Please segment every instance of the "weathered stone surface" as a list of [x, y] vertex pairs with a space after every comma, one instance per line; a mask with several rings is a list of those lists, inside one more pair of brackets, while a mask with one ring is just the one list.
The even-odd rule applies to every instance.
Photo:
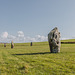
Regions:
[[53, 30], [52, 29], [48, 35], [48, 40], [50, 48], [51, 53], [56, 53], [60, 52], [60, 32], [59, 32], [57, 27], [56, 26]]
[[14, 44], [12, 40], [11, 43], [11, 48], [14, 48]]

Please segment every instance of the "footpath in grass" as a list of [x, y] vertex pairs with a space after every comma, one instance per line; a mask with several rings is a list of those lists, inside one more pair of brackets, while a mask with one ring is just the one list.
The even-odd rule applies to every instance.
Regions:
[[33, 47], [32, 45], [31, 47], [29, 43], [23, 44], [15, 44], [15, 45], [14, 49], [12, 49], [10, 48], [10, 44], [8, 44], [4, 49], [3, 45], [0, 45], [0, 75], [14, 75], [12, 74], [17, 75], [74, 75], [75, 73], [75, 44], [62, 44], [61, 47], [61, 52], [59, 53], [50, 53], [49, 47], [47, 42], [42, 42], [44, 43], [34, 43]]

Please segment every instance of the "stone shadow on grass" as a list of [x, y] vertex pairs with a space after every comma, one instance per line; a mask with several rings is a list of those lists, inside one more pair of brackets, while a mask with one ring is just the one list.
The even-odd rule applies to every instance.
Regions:
[[44, 54], [50, 54], [50, 52], [39, 52], [37, 53], [30, 53], [18, 54], [11, 54], [14, 55], [33, 55]]

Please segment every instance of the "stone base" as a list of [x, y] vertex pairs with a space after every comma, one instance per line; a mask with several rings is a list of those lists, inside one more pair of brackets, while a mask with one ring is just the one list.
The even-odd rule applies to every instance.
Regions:
[[59, 50], [56, 49], [52, 50], [51, 54], [52, 53], [58, 53], [58, 51]]

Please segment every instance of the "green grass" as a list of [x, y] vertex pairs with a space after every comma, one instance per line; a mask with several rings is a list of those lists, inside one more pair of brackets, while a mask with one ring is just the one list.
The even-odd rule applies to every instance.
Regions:
[[11, 45], [9, 44], [7, 44], [7, 47], [4, 47], [3, 44], [0, 44], [0, 75], [75, 75], [75, 44], [62, 44], [61, 47], [61, 52], [59, 53], [50, 53], [49, 46], [48, 47], [48, 42], [40, 42], [36, 43], [33, 43], [33, 46], [30, 46], [30, 43], [23, 43], [15, 44], [14, 48], [12, 49], [11, 50]]

